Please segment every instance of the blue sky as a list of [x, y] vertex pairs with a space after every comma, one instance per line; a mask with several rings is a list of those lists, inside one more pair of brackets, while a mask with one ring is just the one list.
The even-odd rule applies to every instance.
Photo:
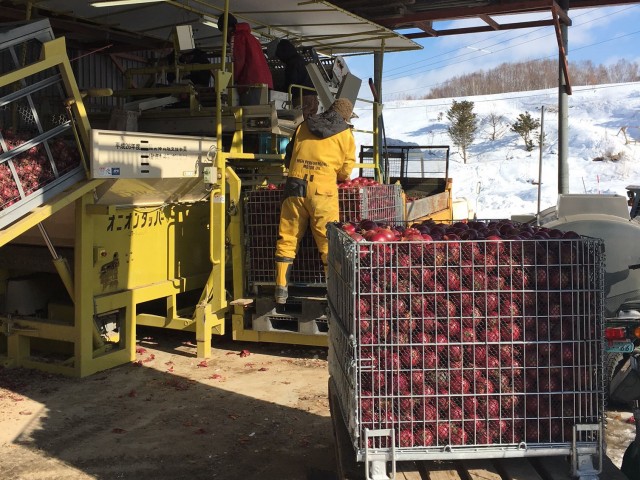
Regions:
[[[417, 51], [386, 54], [383, 75], [383, 100], [387, 101], [400, 98], [404, 95], [421, 96], [434, 86], [454, 76], [494, 67], [504, 62], [512, 62], [559, 57], [554, 26], [537, 28], [509, 30], [476, 34], [456, 35], [447, 37], [422, 39], [418, 41], [424, 48]], [[590, 60], [596, 64], [611, 64], [622, 58], [632, 61], [640, 61], [640, 4], [603, 8], [570, 10], [569, 15], [574, 24], [569, 29], [569, 61]], [[373, 56], [349, 57], [347, 63], [352, 72], [364, 81], [359, 95], [364, 98], [371, 98], [367, 81], [373, 74]], [[526, 19], [550, 19], [551, 12], [543, 14], [514, 16], [494, 19], [500, 23], [509, 23]], [[477, 20], [447, 22], [448, 26], [473, 26], [481, 23]], [[435, 24], [435, 29], [442, 28], [442, 24]]]

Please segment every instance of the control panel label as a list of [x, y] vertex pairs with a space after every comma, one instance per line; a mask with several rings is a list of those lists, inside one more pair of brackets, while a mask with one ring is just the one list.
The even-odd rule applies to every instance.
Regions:
[[103, 176], [101, 177], [110, 176], [120, 176], [120, 167], [99, 167], [97, 172], [98, 176]]

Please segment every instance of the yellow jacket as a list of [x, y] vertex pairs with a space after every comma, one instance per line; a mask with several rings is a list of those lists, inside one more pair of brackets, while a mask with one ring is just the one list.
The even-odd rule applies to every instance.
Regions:
[[288, 177], [304, 179], [310, 182], [331, 186], [335, 186], [337, 182], [348, 179], [355, 164], [355, 141], [350, 127], [337, 112], [329, 111], [309, 118], [300, 125], [287, 149], [287, 155], [290, 159]]

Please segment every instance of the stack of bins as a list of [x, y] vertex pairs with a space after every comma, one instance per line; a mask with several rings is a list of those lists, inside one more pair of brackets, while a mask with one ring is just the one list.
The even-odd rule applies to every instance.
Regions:
[[[438, 459], [515, 457], [545, 455], [569, 455], [576, 424], [598, 425], [603, 417], [602, 353], [603, 345], [603, 276], [604, 248], [601, 240], [583, 237], [488, 240], [356, 242], [336, 224], [327, 230], [330, 243], [328, 299], [331, 315], [329, 333], [329, 366], [343, 418], [361, 462], [367, 448], [390, 454], [392, 444], [388, 436], [377, 437], [374, 432], [392, 428], [395, 444], [394, 458], [433, 460]], [[580, 447], [595, 451], [601, 446], [601, 436], [591, 430], [576, 437]], [[365, 431], [370, 438], [365, 445]]]
[[[263, 188], [247, 192], [244, 202], [244, 226], [248, 283], [250, 288], [262, 285], [274, 285], [274, 260], [283, 190], [282, 188], [270, 189]], [[357, 222], [364, 219], [393, 223], [403, 220], [402, 194], [400, 185], [372, 185], [353, 188], [344, 188], [339, 190], [340, 221], [348, 221]], [[307, 231], [301, 242], [290, 276], [290, 284], [302, 286], [325, 286], [325, 276], [320, 256], [310, 231]]]

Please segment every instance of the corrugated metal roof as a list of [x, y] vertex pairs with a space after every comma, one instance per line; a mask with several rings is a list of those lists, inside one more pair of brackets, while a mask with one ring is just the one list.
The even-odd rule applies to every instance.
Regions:
[[[264, 43], [275, 37], [295, 39], [298, 45], [314, 47], [321, 53], [350, 53], [379, 51], [384, 47], [385, 51], [420, 49], [420, 45], [395, 32], [324, 1], [276, 0], [234, 0], [231, 4], [232, 13], [241, 21], [249, 23], [255, 33], [263, 37]], [[216, 20], [224, 8], [224, 0], [178, 0], [122, 6], [96, 8], [85, 0], [42, 0], [37, 3], [39, 9], [69, 18], [78, 19], [107, 27], [114, 32], [123, 31], [136, 36], [144, 36], [161, 42], [168, 41], [176, 24], [189, 24], [193, 26], [196, 45], [204, 49], [211, 49], [221, 46], [221, 33], [214, 27], [202, 23], [206, 20]], [[72, 30], [73, 25], [66, 24], [65, 28]]]
[[[238, 19], [248, 22], [264, 42], [275, 37], [293, 39], [303, 46], [311, 46], [324, 53], [368, 53], [381, 50], [384, 41], [384, 51], [412, 50], [422, 48], [411, 39], [477, 32], [554, 25], [556, 19], [567, 24], [571, 23], [568, 13], [575, 9], [640, 3], [640, 1], [616, 0], [335, 0], [329, 2], [318, 0], [232, 0], [230, 9]], [[0, 0], [0, 22], [25, 19], [28, 4], [35, 4], [34, 13], [49, 17], [57, 35], [65, 35], [69, 41], [91, 49], [111, 44], [110, 51], [136, 50], [171, 46], [170, 35], [175, 24], [192, 24], [197, 45], [205, 49], [216, 49], [222, 43], [219, 30], [201, 23], [207, 18], [215, 20], [224, 8], [224, 0], [171, 0], [117, 7], [99, 8], [91, 6], [89, 0], [41, 0], [35, 3], [24, 0]], [[462, 19], [475, 20], [473, 26], [447, 25], [446, 21]], [[403, 36], [394, 30], [402, 30]]]

